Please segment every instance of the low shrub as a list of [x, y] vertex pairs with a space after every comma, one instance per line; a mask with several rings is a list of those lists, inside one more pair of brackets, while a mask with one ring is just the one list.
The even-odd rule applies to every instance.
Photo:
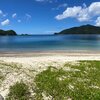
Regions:
[[29, 100], [30, 96], [29, 88], [25, 83], [21, 82], [20, 83], [18, 82], [16, 83], [12, 86], [10, 87], [8, 96], [7, 96], [6, 100]]

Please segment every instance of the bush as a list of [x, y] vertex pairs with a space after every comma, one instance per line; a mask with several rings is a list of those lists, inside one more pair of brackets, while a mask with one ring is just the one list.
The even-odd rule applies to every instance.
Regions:
[[29, 100], [30, 95], [28, 86], [22, 82], [19, 83], [18, 81], [17, 83], [14, 84], [16, 85], [11, 86], [9, 92], [8, 96], [7, 96], [6, 100]]

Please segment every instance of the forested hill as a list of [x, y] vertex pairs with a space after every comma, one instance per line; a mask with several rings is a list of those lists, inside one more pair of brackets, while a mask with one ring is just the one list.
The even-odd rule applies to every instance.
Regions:
[[15, 31], [11, 30], [3, 31], [5, 30], [0, 30], [0, 36], [8, 36], [6, 35], [11, 36], [17, 35], [17, 33]]
[[75, 27], [67, 29], [64, 30], [58, 33], [54, 33], [57, 34], [59, 35], [60, 34], [68, 35], [66, 34], [100, 34], [100, 27], [95, 26], [91, 25], [82, 25], [84, 26]]

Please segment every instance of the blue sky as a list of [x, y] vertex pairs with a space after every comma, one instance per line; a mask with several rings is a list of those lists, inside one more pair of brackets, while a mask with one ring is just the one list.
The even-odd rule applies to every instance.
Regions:
[[6, 30], [11, 29], [15, 30], [18, 34], [23, 34], [21, 33], [28, 34], [53, 34], [54, 32], [58, 32], [64, 29], [85, 24], [90, 24], [98, 26], [100, 26], [100, 0], [0, 0], [0, 29], [2, 29]]

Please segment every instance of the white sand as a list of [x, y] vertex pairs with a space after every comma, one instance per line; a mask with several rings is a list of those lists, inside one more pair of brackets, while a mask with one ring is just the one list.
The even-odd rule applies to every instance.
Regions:
[[[0, 61], [2, 62], [3, 61], [7, 63], [13, 63], [11, 62], [23, 65], [21, 66], [22, 68], [20, 71], [19, 69], [19, 73], [18, 73], [14, 72], [14, 73], [12, 72], [5, 77], [8, 79], [4, 80], [4, 81], [1, 86], [0, 89], [0, 93], [4, 98], [7, 94], [9, 89], [9, 85], [10, 86], [16, 82], [21, 80], [21, 79], [25, 80], [29, 80], [26, 82], [30, 82], [31, 81], [30, 77], [25, 76], [27, 75], [25, 74], [26, 73], [28, 74], [31, 74], [27, 72], [29, 71], [29, 69], [35, 70], [37, 72], [34, 72], [34, 76], [35, 75], [40, 72], [46, 69], [47, 69], [48, 66], [53, 66], [58, 68], [59, 66], [59, 68], [63, 66], [62, 65], [69, 61], [70, 63], [70, 61], [74, 61], [75, 63], [75, 61], [84, 60], [100, 60], [100, 55], [96, 54], [94, 55], [81, 55], [83, 56], [79, 55], [74, 56], [60, 55], [53, 55], [49, 56], [51, 55], [42, 56], [26, 57], [0, 57]], [[21, 71], [26, 72], [24, 73], [22, 73], [20, 72], [23, 72]], [[21, 73], [21, 74], [20, 75], [18, 74]]]
[[51, 55], [53, 56], [41, 56], [27, 57], [0, 57], [1, 62], [2, 60], [6, 62], [14, 62], [23, 64], [27, 64], [32, 65], [30, 64], [39, 63], [37, 64], [42, 63], [49, 63], [54, 62], [61, 63], [62, 61], [62, 63], [70, 61], [86, 60], [100, 60], [100, 55], [84, 55], [80, 56], [82, 55], [71, 56], [57, 55], [59, 56], [55, 55]]

